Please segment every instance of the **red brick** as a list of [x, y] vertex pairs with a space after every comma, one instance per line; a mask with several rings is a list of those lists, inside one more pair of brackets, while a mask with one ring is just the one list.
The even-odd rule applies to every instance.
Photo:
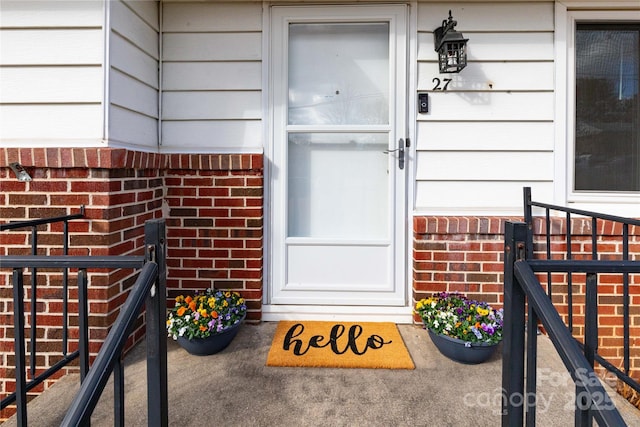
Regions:
[[48, 203], [48, 198], [46, 194], [20, 193], [13, 193], [8, 195], [8, 204], [13, 206], [24, 205], [29, 206], [40, 205], [44, 205]]
[[76, 206], [87, 205], [90, 203], [90, 199], [89, 195], [83, 194], [56, 194], [50, 196], [50, 204], [53, 206], [59, 205], [64, 206]]
[[234, 177], [220, 177], [215, 179], [214, 185], [217, 187], [241, 187], [245, 185], [245, 180], [244, 178]]
[[234, 218], [232, 219], [228, 218], [216, 218], [215, 221], [214, 225], [217, 227], [235, 227], [233, 228], [241, 227], [245, 226], [245, 219], [239, 218]]
[[[245, 202], [244, 199], [238, 198], [219, 198], [214, 201], [213, 205], [217, 207], [241, 207], [245, 206]], [[232, 215], [234, 211], [232, 209]], [[238, 216], [240, 216], [239, 213]]]

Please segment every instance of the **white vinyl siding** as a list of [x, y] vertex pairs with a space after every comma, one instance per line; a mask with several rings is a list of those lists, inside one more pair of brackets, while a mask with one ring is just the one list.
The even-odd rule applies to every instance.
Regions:
[[[429, 93], [429, 114], [417, 114], [415, 210], [419, 213], [446, 214], [507, 214], [521, 212], [522, 186], [531, 186], [540, 199], [553, 199], [554, 161], [554, 2], [533, 2], [529, 3], [418, 3], [418, 37], [417, 91]], [[433, 44], [433, 32], [448, 15], [449, 8], [458, 24], [456, 28], [468, 39], [468, 66], [458, 74], [439, 74]], [[452, 79], [446, 91], [435, 89], [434, 79]]]
[[162, 140], [161, 151], [166, 152], [261, 152], [263, 147], [262, 120], [262, 4], [258, 2], [165, 2], [163, 6], [163, 57]]
[[47, 1], [3, 0], [0, 4], [0, 146], [37, 146], [42, 147], [65, 146], [103, 146], [104, 115], [102, 110], [104, 73], [102, 68], [104, 55], [104, 5], [102, 1], [55, 1], [55, 7], [49, 7], [52, 3]]
[[158, 144], [159, 90], [159, 8], [157, 1], [127, 1], [109, 0], [111, 29], [109, 37], [110, 44], [109, 55], [109, 116], [108, 139], [111, 146], [120, 146], [145, 151], [156, 151]]

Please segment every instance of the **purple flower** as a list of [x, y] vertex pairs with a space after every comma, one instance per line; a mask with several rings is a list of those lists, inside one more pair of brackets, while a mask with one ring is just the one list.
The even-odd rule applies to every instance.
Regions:
[[493, 335], [495, 331], [492, 325], [487, 325], [486, 323], [482, 323], [481, 325], [482, 329], [490, 335]]

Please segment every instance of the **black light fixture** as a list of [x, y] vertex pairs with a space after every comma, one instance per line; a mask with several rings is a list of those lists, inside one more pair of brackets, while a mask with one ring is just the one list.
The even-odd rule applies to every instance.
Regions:
[[435, 29], [434, 33], [435, 51], [438, 52], [438, 60], [440, 73], [457, 73], [467, 66], [466, 42], [469, 40], [464, 38], [463, 34], [454, 29], [458, 22], [452, 19], [451, 9], [449, 15], [448, 20], [443, 20], [441, 27]]

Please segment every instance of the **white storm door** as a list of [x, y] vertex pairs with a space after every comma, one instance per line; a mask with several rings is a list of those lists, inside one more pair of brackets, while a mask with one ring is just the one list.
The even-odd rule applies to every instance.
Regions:
[[402, 306], [406, 304], [406, 182], [404, 165], [406, 149], [406, 43], [407, 11], [405, 5], [372, 6], [272, 7], [272, 88], [273, 137], [271, 156], [271, 217], [272, 228], [270, 304], [369, 305]]

